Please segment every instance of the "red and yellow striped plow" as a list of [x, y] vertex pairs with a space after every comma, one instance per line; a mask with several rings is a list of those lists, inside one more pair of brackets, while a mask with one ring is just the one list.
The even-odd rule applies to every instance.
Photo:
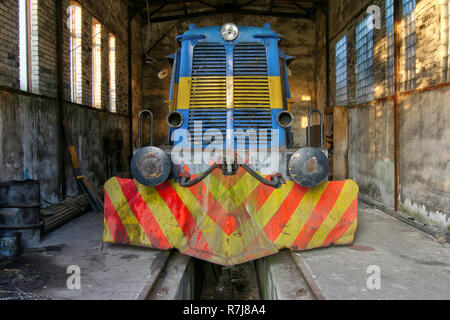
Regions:
[[221, 170], [217, 169], [201, 182], [190, 188], [183, 188], [173, 181], [169, 181], [157, 187], [146, 187], [133, 180], [113, 178], [105, 184], [105, 217], [104, 242], [124, 244], [160, 249], [177, 249], [184, 254], [225, 266], [236, 265], [277, 253], [280, 249], [305, 250], [332, 245], [352, 244], [357, 226], [357, 216], [358, 186], [351, 180], [325, 183], [318, 187], [307, 189], [289, 181], [279, 189], [275, 189], [260, 182], [241, 168], [235, 176], [224, 176]]

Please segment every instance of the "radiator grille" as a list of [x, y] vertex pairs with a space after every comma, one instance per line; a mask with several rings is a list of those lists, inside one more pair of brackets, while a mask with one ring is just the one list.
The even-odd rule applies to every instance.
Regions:
[[[234, 114], [234, 127], [236, 130], [240, 129], [247, 133], [250, 130], [268, 130], [268, 137], [267, 142], [271, 142], [272, 118], [270, 104], [270, 96], [266, 50], [265, 45], [258, 43], [242, 43], [234, 47], [234, 87], [233, 92]], [[247, 137], [246, 145], [252, 148], [257, 146], [252, 145]], [[259, 137], [259, 143], [265, 144], [263, 140]], [[236, 134], [237, 139], [240, 134]]]
[[235, 108], [270, 108], [270, 96], [267, 65], [266, 50], [264, 45], [257, 43], [245, 43], [237, 45], [234, 49], [234, 91], [233, 89], [234, 105]]
[[[226, 113], [227, 96], [226, 87], [226, 51], [224, 45], [217, 43], [199, 43], [194, 47], [193, 54], [193, 63], [192, 68], [190, 108], [188, 129], [194, 142], [205, 147], [208, 143], [203, 144], [201, 139], [209, 140], [207, 135], [205, 135], [206, 131], [213, 129], [217, 129], [222, 133], [223, 139], [225, 139], [227, 126]], [[201, 121], [202, 125], [202, 136], [194, 136], [194, 126], [196, 121]]]

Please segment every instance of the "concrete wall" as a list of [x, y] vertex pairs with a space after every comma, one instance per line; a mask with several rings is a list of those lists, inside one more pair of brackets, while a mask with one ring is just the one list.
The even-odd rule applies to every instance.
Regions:
[[[233, 22], [240, 25], [262, 26], [266, 22], [270, 23], [275, 31], [285, 36], [281, 46], [287, 54], [297, 57], [289, 66], [293, 75], [289, 78], [292, 98], [294, 102], [292, 109], [296, 120], [293, 129], [295, 144], [299, 146], [306, 146], [306, 129], [301, 127], [301, 118], [306, 116], [311, 106], [315, 106], [315, 50], [315, 22], [307, 20], [251, 16], [231, 15], [227, 14], [186, 20], [161, 23], [152, 23], [150, 29], [144, 25], [143, 43], [146, 49], [151, 49], [148, 54], [149, 61], [155, 58], [156, 62], [145, 64], [143, 74], [143, 105], [154, 112], [156, 124], [155, 133], [155, 141], [157, 145], [167, 143], [168, 127], [164, 121], [168, 113], [170, 80], [170, 75], [164, 79], [158, 79], [158, 73], [165, 69], [171, 72], [171, 64], [164, 58], [177, 50], [178, 44], [175, 39], [177, 35], [183, 34], [188, 28], [190, 23], [195, 23], [198, 27], [205, 26], [220, 25], [227, 22]], [[302, 95], [312, 96], [312, 102], [302, 102]]]
[[369, 197], [392, 207], [394, 206], [394, 122], [393, 101], [386, 101], [372, 105], [368, 105], [358, 108], [353, 108], [349, 110], [349, 152], [348, 159], [349, 177], [357, 182], [360, 188], [361, 193]]
[[[72, 195], [77, 191], [67, 147], [59, 144], [60, 132], [58, 113], [59, 106], [56, 99], [20, 94], [6, 90], [0, 90], [0, 166], [1, 170], [0, 181], [33, 179], [41, 181], [41, 192], [44, 198], [55, 203], [60, 199], [60, 183], [59, 179], [60, 165], [60, 155], [64, 156], [67, 194]], [[104, 150], [104, 138], [114, 136], [116, 131], [120, 129], [120, 136], [125, 144], [119, 161], [113, 157], [113, 164], [115, 168], [122, 166], [122, 171], [128, 171], [128, 153], [129, 121], [123, 116], [72, 104], [65, 104], [66, 119], [72, 131], [72, 136], [79, 158], [82, 172], [98, 186], [102, 185], [106, 180], [106, 154]]]
[[402, 208], [413, 215], [428, 219], [442, 226], [450, 226], [450, 104], [450, 87], [446, 87], [437, 90], [409, 95], [402, 97], [400, 116], [400, 196]]

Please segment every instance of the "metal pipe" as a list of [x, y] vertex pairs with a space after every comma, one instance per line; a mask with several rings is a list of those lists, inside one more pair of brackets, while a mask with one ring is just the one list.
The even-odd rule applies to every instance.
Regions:
[[150, 139], [150, 146], [153, 146], [153, 134], [154, 118], [152, 112], [149, 110], [143, 110], [139, 113], [138, 120], [138, 147], [140, 150], [141, 146], [141, 122], [143, 114], [147, 113], [150, 115], [151, 119]]

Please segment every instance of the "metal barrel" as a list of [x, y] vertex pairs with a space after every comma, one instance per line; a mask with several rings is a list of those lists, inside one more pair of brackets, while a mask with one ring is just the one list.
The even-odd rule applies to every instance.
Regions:
[[20, 232], [21, 236], [21, 247], [28, 248], [38, 245], [40, 241], [41, 224], [40, 223], [40, 185], [38, 181], [30, 180], [25, 181], [13, 181], [0, 183], [0, 236], [4, 238], [11, 237]]

